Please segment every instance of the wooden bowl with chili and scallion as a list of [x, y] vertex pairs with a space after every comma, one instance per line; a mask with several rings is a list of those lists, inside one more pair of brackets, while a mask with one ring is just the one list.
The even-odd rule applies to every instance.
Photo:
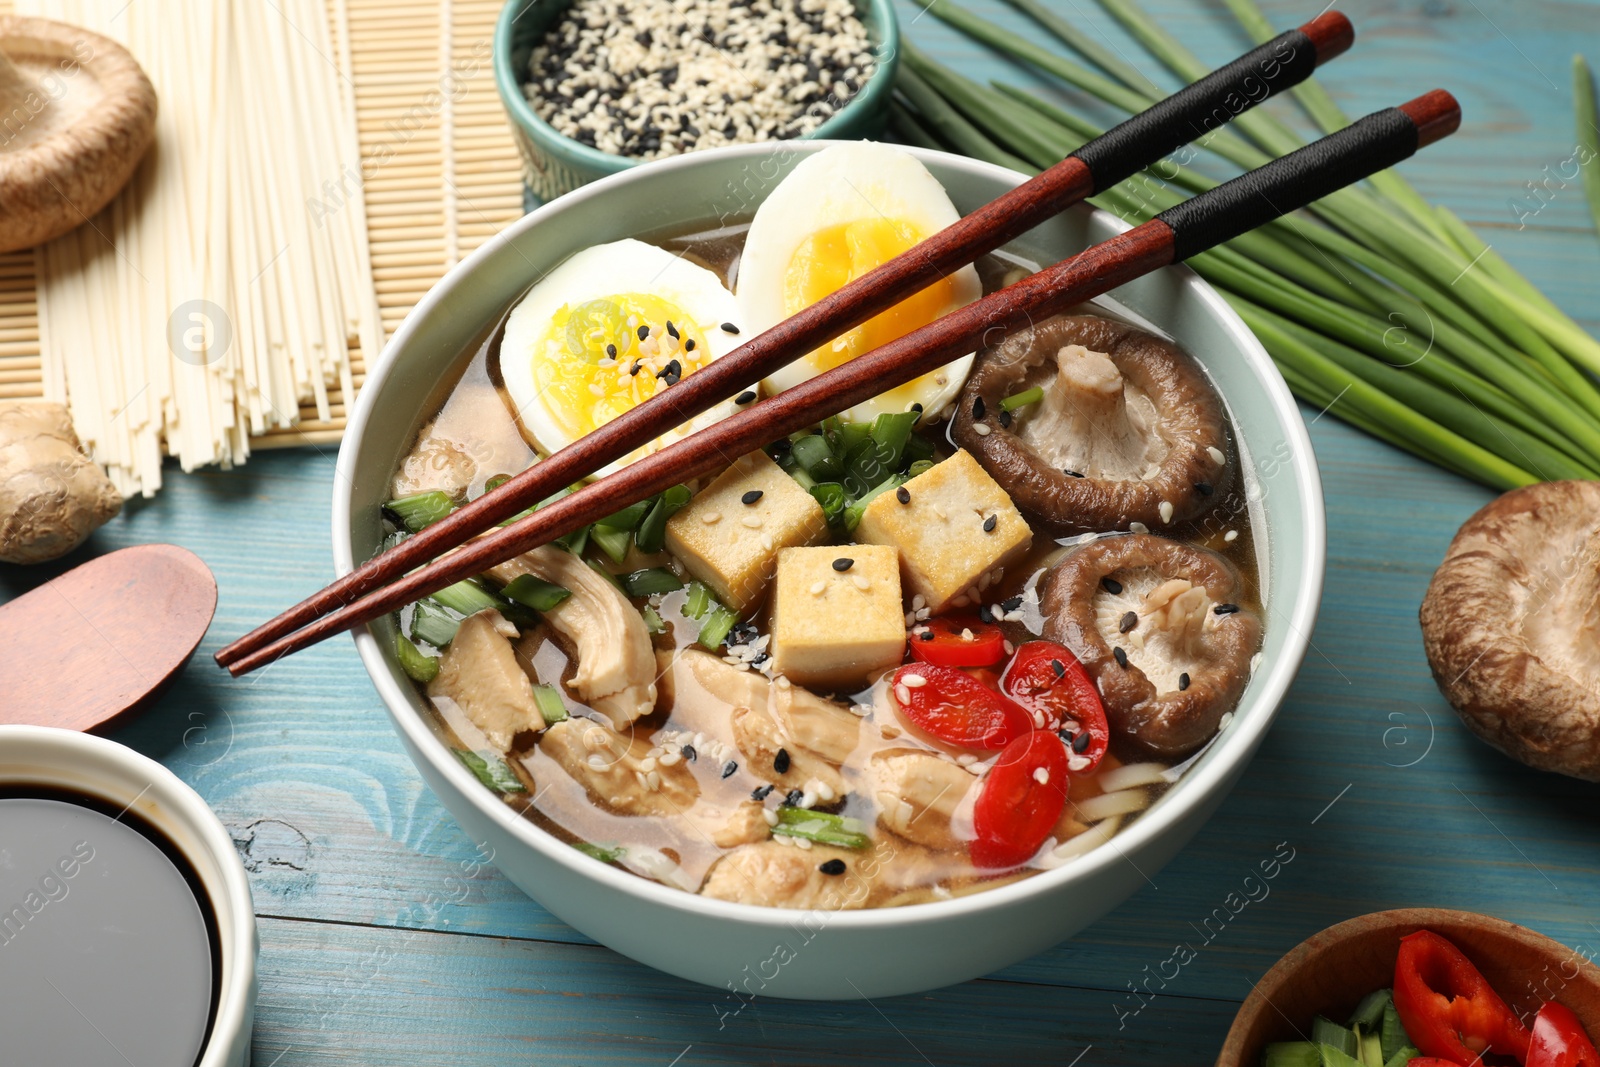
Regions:
[[1418, 908], [1373, 913], [1345, 921], [1315, 934], [1282, 958], [1259, 982], [1238, 1013], [1217, 1062], [1218, 1067], [1424, 1067], [1519, 1065], [1526, 1067], [1600, 1067], [1592, 1042], [1600, 1039], [1600, 969], [1585, 946], [1569, 947], [1516, 924], [1471, 912]]

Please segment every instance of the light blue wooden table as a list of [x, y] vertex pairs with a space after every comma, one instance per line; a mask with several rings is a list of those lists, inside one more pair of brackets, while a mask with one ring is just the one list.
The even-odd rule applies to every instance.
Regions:
[[[253, 880], [262, 945], [255, 1055], [259, 1067], [311, 1064], [638, 1064], [643, 1065], [848, 1063], [949, 1065], [1000, 1061], [1087, 1065], [1209, 1062], [1250, 984], [1286, 949], [1323, 926], [1372, 909], [1419, 904], [1474, 909], [1523, 923], [1592, 952], [1600, 947], [1600, 789], [1520, 768], [1468, 736], [1430, 682], [1415, 617], [1420, 597], [1456, 526], [1490, 496], [1308, 410], [1328, 500], [1330, 557], [1323, 613], [1307, 663], [1266, 745], [1222, 810], [1183, 853], [1131, 899], [1078, 937], [994, 976], [934, 993], [873, 1003], [801, 1004], [758, 1000], [732, 1018], [721, 994], [655, 972], [586, 941], [486, 868], [404, 757], [348, 641], [334, 641], [238, 682], [208, 662], [217, 646], [328, 581], [332, 449], [259, 455], [243, 470], [172, 475], [157, 501], [135, 502], [72, 561], [123, 545], [164, 539], [196, 550], [215, 571], [222, 592], [215, 625], [187, 674], [151, 713], [115, 736], [166, 763], [204, 795], [231, 830]], [[1507, 0], [1390, 0], [1345, 5], [1358, 29], [1358, 45], [1323, 80], [1352, 113], [1395, 104], [1437, 84], [1458, 93], [1467, 112], [1463, 132], [1404, 167], [1424, 192], [1478, 225], [1495, 247], [1591, 329], [1600, 328], [1600, 250], [1575, 185], [1559, 189], [1523, 229], [1510, 205], [1572, 152], [1568, 62], [1575, 47], [1600, 60], [1600, 5]], [[1201, 55], [1218, 62], [1242, 49], [1219, 4], [1146, 0]], [[936, 55], [984, 78], [1004, 68], [909, 3], [902, 8], [909, 36]], [[1222, 928], [1201, 926], [1263, 858], [1293, 850], [1267, 897], [1247, 905]], [[0, 598], [26, 590], [47, 572], [0, 569]], [[1318, 5], [1271, 2], [1268, 12], [1284, 27], [1310, 18]], [[1090, 0], [1049, 0], [1072, 19], [1107, 26]], [[974, 0], [974, 8], [1023, 26], [994, 0]], [[1154, 64], [1110, 30], [1119, 49], [1154, 74]], [[1176, 974], [1168, 960], [1182, 943], [1196, 953]]]

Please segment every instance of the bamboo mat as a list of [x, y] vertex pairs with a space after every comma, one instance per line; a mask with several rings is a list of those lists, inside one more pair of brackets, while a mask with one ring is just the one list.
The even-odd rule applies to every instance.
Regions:
[[[519, 159], [495, 88], [492, 60], [493, 29], [504, 0], [326, 0], [338, 62], [354, 86], [373, 273], [386, 339], [445, 270], [523, 213]], [[33, 252], [0, 254], [0, 398], [42, 398]], [[302, 406], [300, 424], [251, 439], [252, 449], [335, 443], [342, 435], [349, 398], [336, 388], [329, 393], [330, 420], [318, 420], [314, 406]], [[364, 361], [352, 345], [353, 381], [358, 391], [365, 377]], [[342, 193], [330, 182], [321, 210], [337, 210]], [[11, 13], [11, 0], [0, 0], [0, 13]], [[286, 85], [268, 91], [294, 91]]]

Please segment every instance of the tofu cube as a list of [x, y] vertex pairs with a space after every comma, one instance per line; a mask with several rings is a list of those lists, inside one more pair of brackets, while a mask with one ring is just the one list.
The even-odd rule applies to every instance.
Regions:
[[[850, 689], [862, 687], [873, 672], [902, 662], [906, 641], [898, 553], [892, 546], [858, 545], [786, 548], [779, 553], [770, 622], [771, 646], [775, 671], [795, 683], [827, 689]], [[851, 560], [844, 570], [835, 561]]]
[[[697, 579], [704, 581], [723, 603], [743, 615], [763, 601], [775, 571], [777, 556], [781, 549], [816, 544], [828, 534], [824, 511], [814, 498], [759, 449], [737, 460], [667, 522], [665, 545]], [[746, 496], [756, 495], [752, 503], [744, 503]]]
[[1032, 532], [1009, 496], [964, 449], [905, 483], [906, 504], [895, 491], [882, 493], [868, 505], [854, 534], [859, 541], [898, 548], [904, 581], [911, 593], [923, 595], [932, 614], [943, 612], [965, 596], [969, 601], [989, 585], [984, 576], [1024, 557], [1031, 546]]

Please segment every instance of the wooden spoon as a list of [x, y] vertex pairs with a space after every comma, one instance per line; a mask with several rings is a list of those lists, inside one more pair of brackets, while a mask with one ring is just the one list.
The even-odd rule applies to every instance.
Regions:
[[145, 705], [177, 676], [207, 631], [215, 610], [218, 589], [210, 570], [195, 554], [174, 545], [152, 544], [122, 549], [86, 562], [0, 607], [0, 723], [50, 726], [91, 731]]

